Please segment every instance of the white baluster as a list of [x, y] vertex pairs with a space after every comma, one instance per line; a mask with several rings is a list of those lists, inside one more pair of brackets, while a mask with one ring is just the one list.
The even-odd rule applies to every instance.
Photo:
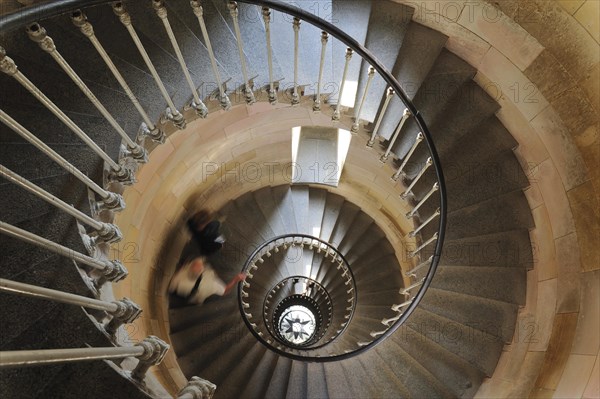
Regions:
[[338, 98], [337, 102], [332, 118], [333, 121], [339, 121], [341, 116], [340, 112], [340, 108], [346, 81], [349, 64], [351, 60], [353, 54], [353, 50], [351, 48], [347, 48], [345, 58], [345, 63], [342, 78], [340, 85], [340, 89]]
[[59, 244], [7, 223], [0, 221], [0, 233], [9, 236], [50, 251], [57, 254], [68, 258], [74, 261], [85, 265], [103, 274], [96, 283], [100, 286], [106, 281], [117, 282], [125, 278], [128, 274], [127, 270], [121, 262], [117, 260], [111, 261], [104, 259], [93, 258], [75, 251]]
[[44, 143], [2, 110], [0, 110], [0, 120], [18, 134], [47, 155], [54, 161], [70, 173], [72, 174], [89, 188], [101, 197], [102, 201], [96, 204], [96, 210], [108, 209], [114, 211], [119, 211], [125, 208], [125, 203], [122, 196], [118, 194], [104, 190], [86, 175], [70, 163]]
[[324, 30], [321, 34], [321, 44], [322, 44], [321, 48], [320, 63], [319, 72], [316, 95], [314, 99], [313, 111], [318, 112], [321, 110], [321, 91], [323, 74], [325, 63], [325, 59], [328, 40], [329, 35]]
[[430, 196], [439, 189], [439, 185], [436, 181], [436, 184], [435, 182], [430, 190], [412, 210], [406, 214], [406, 218], [409, 219], [413, 217], [421, 206], [425, 203]]
[[163, 0], [152, 0], [152, 5], [157, 15], [161, 20], [168, 36], [187, 83], [192, 93], [193, 100], [187, 107], [192, 108], [199, 117], [206, 118], [208, 114], [208, 110], [206, 106], [201, 100], [195, 85], [192, 79], [186, 63], [169, 21], [167, 10], [164, 4]]
[[400, 196], [402, 199], [406, 199], [406, 198], [416, 184], [426, 171], [432, 164], [433, 163], [431, 158], [428, 158], [423, 167], [407, 188]]
[[44, 190], [12, 171], [5, 167], [0, 165], [0, 175], [15, 184], [19, 186], [40, 198], [74, 217], [82, 223], [87, 225], [94, 229], [97, 235], [97, 240], [102, 242], [111, 243], [121, 241], [122, 235], [118, 227], [112, 224], [97, 221], [53, 195]]
[[270, 104], [273, 105], [277, 104], [277, 93], [275, 89], [275, 85], [273, 73], [272, 47], [271, 40], [271, 29], [270, 25], [271, 19], [271, 13], [268, 7], [262, 7], [262, 13], [265, 26], [266, 43], [267, 51], [268, 66], [269, 76], [269, 85], [268, 96]]
[[26, 77], [20, 72], [12, 59], [6, 56], [4, 48], [0, 47], [0, 70], [12, 77], [38, 100], [86, 144], [91, 149], [107, 163], [111, 170], [110, 179], [118, 181], [124, 184], [132, 184], [136, 181], [133, 171], [118, 164], [109, 156], [55, 104], [44, 94]]
[[393, 311], [400, 312], [402, 308], [409, 306], [412, 302], [413, 302], [414, 298], [411, 298], [411, 299], [402, 303], [397, 305], [393, 305], [391, 308]]
[[234, 1], [229, 1], [228, 6], [234, 25], [234, 29], [237, 43], [241, 66], [242, 73], [244, 80], [244, 91], [246, 103], [250, 105], [254, 104], [256, 100], [255, 100], [250, 81], [248, 75], [242, 41], [238, 18], [239, 16], [238, 4]]
[[218, 86], [219, 94], [219, 99], [221, 107], [225, 110], [229, 110], [231, 107], [231, 102], [225, 91], [220, 74], [214, 53], [203, 16], [203, 9], [198, 0], [191, 0], [190, 4], [198, 20], [205, 44], [209, 54], [212, 69]]
[[358, 130], [360, 125], [360, 118], [362, 111], [370, 86], [375, 75], [375, 69], [370, 65], [368, 72], [368, 77], [363, 93], [360, 103], [359, 107], [355, 109], [354, 122], [350, 130], [355, 133], [359, 131]]
[[292, 94], [292, 98], [291, 105], [298, 105], [300, 101], [298, 90], [298, 79], [299, 57], [299, 33], [301, 21], [297, 18], [293, 18], [294, 42], [294, 84]]
[[120, 21], [126, 28], [144, 61], [168, 106], [165, 112], [165, 118], [170, 121], [179, 129], [185, 129], [186, 125], [186, 122], [183, 116], [177, 109], [166, 89], [152, 62], [136, 32], [132, 24], [130, 16], [122, 2], [119, 1], [112, 4], [113, 12], [118, 16]]
[[419, 143], [424, 139], [424, 137], [423, 133], [419, 132], [416, 137], [414, 142], [411, 148], [405, 157], [402, 163], [398, 169], [392, 177], [392, 179], [397, 180], [403, 172], [404, 167], [406, 166], [411, 156], [414, 152]]
[[437, 231], [433, 236], [423, 243], [423, 244], [413, 251], [409, 253], [409, 258], [412, 258], [424, 248], [428, 245], [437, 240], [438, 235]]
[[149, 136], [153, 141], [164, 144], [165, 138], [164, 132], [154, 124], [127, 83], [124, 78], [118, 70], [100, 42], [95, 35], [93, 28], [86, 16], [80, 9], [72, 13], [71, 18], [73, 22], [90, 41], [123, 89], [130, 100], [144, 121], [141, 126], [140, 132], [144, 136]]
[[409, 110], [405, 109], [402, 117], [390, 140], [387, 148], [386, 151], [380, 159], [381, 161], [385, 163], [389, 157], [389, 155], [391, 152], [394, 144], [398, 137], [399, 137], [401, 130], [409, 116], [411, 115]]
[[386, 97], [383, 105], [381, 110], [378, 115], [372, 133], [371, 137], [367, 144], [368, 147], [373, 147], [379, 129], [383, 118], [391, 100], [395, 92], [391, 87], [386, 90]]
[[48, 53], [86, 96], [95, 107], [99, 111], [125, 142], [130, 156], [138, 162], [143, 163], [148, 162], [147, 153], [145, 149], [131, 139], [114, 118], [92, 92], [88, 87], [57, 50], [53, 40], [48, 36], [45, 29], [35, 22], [26, 29], [29, 36], [33, 41], [38, 43], [41, 49]]
[[441, 211], [438, 207], [435, 212], [417, 228], [409, 233], [409, 237], [413, 237], [422, 229], [436, 217], [440, 215]]

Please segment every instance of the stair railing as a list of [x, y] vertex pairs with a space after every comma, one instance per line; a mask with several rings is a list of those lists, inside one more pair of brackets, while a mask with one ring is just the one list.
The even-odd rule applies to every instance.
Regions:
[[0, 108], [0, 121], [10, 128], [49, 157], [63, 168], [74, 176], [83, 183], [91, 190], [100, 196], [101, 201], [96, 202], [96, 210], [100, 211], [105, 209], [115, 211], [119, 211], [125, 209], [125, 203], [122, 196], [119, 194], [105, 190], [51, 148], [36, 137], [28, 130], [3, 111]]
[[126, 184], [133, 184], [135, 178], [132, 170], [124, 167], [116, 162], [104, 151], [78, 126], [53, 102], [21, 72], [18, 69], [16, 64], [10, 57], [6, 56], [6, 52], [3, 47], [0, 47], [0, 70], [13, 78], [27, 90], [72, 131], [91, 149], [100, 157], [104, 160], [112, 172], [110, 176], [113, 180]]
[[[308, 23], [345, 44], [349, 50], [358, 54], [369, 67], [368, 82], [373, 69], [387, 82], [388, 87], [367, 145], [373, 148], [381, 129], [383, 118], [388, 110], [392, 98], [397, 95], [406, 107], [403, 117], [393, 133], [380, 159], [384, 162], [394, 153], [396, 140], [400, 137], [409, 118], [415, 122], [420, 132], [413, 142], [410, 151], [402, 160], [401, 166], [391, 177], [398, 181], [402, 175], [406, 188], [400, 195], [401, 199], [410, 201], [413, 209], [406, 214], [417, 223], [420, 218], [419, 211], [425, 202], [432, 199], [434, 193], [438, 191], [439, 209], [411, 232], [410, 238], [417, 238], [426, 226], [439, 216], [438, 230], [427, 240], [417, 240], [417, 248], [408, 253], [409, 259], [417, 256], [425, 247], [434, 244], [433, 256], [418, 265], [419, 272], [429, 266], [424, 276], [416, 283], [409, 285], [410, 289], [401, 292], [412, 297], [400, 305], [391, 305], [391, 310], [399, 312], [397, 317], [383, 320], [391, 327], [383, 331], [375, 331], [370, 335], [376, 339], [371, 341], [357, 342], [359, 349], [343, 355], [329, 357], [328, 360], [336, 360], [354, 355], [375, 345], [394, 332], [413, 312], [433, 279], [441, 255], [446, 221], [446, 195], [444, 179], [439, 159], [431, 136], [423, 118], [392, 74], [363, 46], [336, 26], [304, 10], [275, 0], [238, 0], [245, 3], [254, 4], [281, 12], [293, 17], [294, 39], [294, 93], [296, 92], [297, 80], [298, 33], [301, 21]], [[424, 140], [426, 144], [429, 156], [416, 176], [410, 180], [404, 174], [404, 169], [419, 143]], [[416, 198], [412, 192], [431, 165], [434, 169], [436, 181], [425, 197]], [[362, 99], [355, 115], [353, 129], [358, 132], [360, 114], [363, 104]], [[332, 117], [334, 121], [338, 119], [342, 93], [340, 93]], [[416, 275], [417, 271], [413, 268], [408, 276]], [[345, 68], [347, 70], [349, 56], [347, 52]], [[365, 98], [369, 88], [368, 84], [362, 97]], [[412, 289], [419, 288], [417, 294], [412, 294]], [[292, 105], [298, 102], [293, 95]], [[345, 80], [345, 75], [342, 79], [342, 88]], [[316, 112], [321, 108], [315, 107]]]
[[71, 16], [72, 21], [90, 41], [124, 91], [142, 118], [143, 121], [140, 127], [139, 135], [143, 137], [149, 137], [153, 140], [159, 143], [163, 143], [165, 139], [164, 131], [155, 125], [127, 83], [125, 79], [121, 74], [96, 36], [92, 25], [87, 19], [86, 15], [80, 10], [75, 10]]
[[226, 93], [225, 89], [219, 70], [205, 22], [204, 17], [203, 8], [198, 0], [191, 0], [190, 4], [195, 15], [199, 23], [201, 31], [209, 56], [214, 77], [218, 88], [220, 105], [225, 110], [229, 110], [231, 107], [231, 102]]
[[182, 53], [169, 21], [167, 10], [162, 0], [152, 0], [152, 5], [157, 15], [161, 20], [181, 68], [183, 74], [192, 94], [193, 99], [188, 107], [194, 109], [197, 115], [202, 118], [206, 118], [208, 114], [208, 110], [206, 106], [200, 98], [198, 91], [193, 81]]
[[[120, 326], [127, 323], [131, 323], [137, 319], [141, 313], [141, 308], [127, 297], [117, 301], [110, 302], [38, 286], [5, 279], [0, 279], [0, 292], [8, 293], [21, 296], [45, 299], [50, 301], [72, 305], [105, 312], [111, 317], [110, 321], [106, 324], [103, 327], [108, 334], [114, 335]], [[98, 315], [97, 319], [103, 320], [105, 315]]]
[[110, 260], [98, 258], [94, 258], [78, 252], [64, 246], [42, 237], [4, 222], [0, 221], [0, 233], [18, 239], [22, 241], [45, 249], [91, 268], [93, 272], [99, 273], [99, 276], [90, 276], [93, 280], [99, 289], [106, 281], [117, 282], [125, 278], [129, 274], [124, 265], [118, 260]]
[[138, 358], [139, 362], [131, 372], [131, 379], [142, 382], [149, 368], [161, 362], [169, 348], [168, 344], [159, 338], [154, 336], [150, 336], [142, 341], [132, 346], [92, 348], [46, 349], [39, 350], [5, 351], [0, 351], [0, 369], [62, 364], [98, 360], [118, 360], [130, 357]]
[[133, 141], [115, 119], [98, 99], [65, 59], [61, 55], [52, 39], [47, 33], [45, 29], [37, 23], [27, 26], [27, 33], [31, 40], [37, 43], [42, 50], [51, 55], [54, 60], [84, 94], [109, 123], [120, 136], [127, 145], [128, 151], [128, 155], [138, 162], [143, 163], [147, 162], [147, 152], [143, 147]]
[[67, 213], [75, 218], [80, 222], [90, 227], [94, 230], [94, 236], [91, 238], [94, 243], [114, 243], [122, 240], [122, 233], [116, 225], [98, 221], [72, 206], [26, 179], [5, 167], [0, 164], [0, 176], [6, 179], [59, 209]]
[[[446, 194], [442, 169], [432, 138], [422, 116], [412, 103], [398, 82], [384, 66], [363, 46], [334, 25], [296, 7], [274, 0], [239, 0], [243, 2], [263, 7], [263, 16], [273, 10], [293, 16], [294, 44], [294, 81], [291, 104], [296, 105], [300, 100], [298, 81], [299, 67], [299, 31], [301, 22], [305, 22], [343, 43], [369, 66], [369, 76], [376, 72], [388, 85], [384, 100], [375, 122], [367, 146], [374, 147], [378, 136], [385, 137], [381, 133], [382, 119], [388, 110], [391, 99], [397, 94], [418, 127], [426, 144], [429, 157], [415, 178], [403, 180], [407, 187], [401, 197], [412, 202], [414, 195], [412, 191], [429, 166], [433, 166], [438, 185], [439, 209], [411, 232], [421, 245], [409, 254], [414, 257], [427, 245], [435, 244], [432, 257], [418, 292], [412, 296], [410, 305], [404, 306], [394, 305], [392, 309], [405, 309], [384, 333], [376, 332], [378, 338], [369, 342], [360, 342], [360, 348], [350, 353], [328, 359], [334, 360], [355, 355], [380, 342], [395, 331], [413, 312], [431, 282], [441, 255], [446, 221]], [[18, 71], [15, 64], [1, 49], [0, 54], [0, 69], [15, 79], [63, 122], [105, 161], [112, 173], [110, 177], [115, 181], [127, 184], [134, 182], [133, 171], [114, 161], [28, 79]], [[5, 31], [33, 24], [40, 20], [75, 11], [79, 7], [85, 7], [108, 3], [108, 0], [71, 0], [52, 3], [45, 3], [37, 7], [27, 8], [0, 18], [0, 30]], [[171, 120], [180, 130], [186, 127], [186, 121], [181, 112], [175, 106], [134, 29], [129, 15], [122, 2], [113, 2], [113, 10], [129, 33], [168, 105], [162, 121]], [[242, 43], [237, 16], [237, 3], [229, 1], [228, 5], [233, 19], [244, 82], [244, 93], [249, 104], [254, 101], [251, 84], [246, 69]], [[437, 217], [439, 221], [437, 232], [425, 241], [419, 240], [424, 228]], [[413, 154], [418, 143], [415, 139], [409, 155], [404, 157], [402, 166], [392, 177], [399, 179], [408, 160]], [[420, 218], [419, 212], [422, 203], [418, 202], [410, 213], [417, 224]], [[360, 126], [359, 116], [363, 104], [362, 100], [355, 116], [354, 125]], [[393, 136], [386, 155], [391, 155], [397, 135]], [[137, 143], [122, 137], [129, 146], [132, 154]], [[417, 268], [425, 269], [426, 260], [410, 271], [412, 276]], [[61, 57], [51, 45], [48, 49], [56, 57]], [[160, 14], [162, 0], [154, 0]], [[335, 106], [341, 117], [340, 98]], [[94, 228], [100, 227], [97, 222], [86, 221]], [[270, 74], [270, 91], [274, 90], [273, 78]], [[41, 193], [37, 188], [29, 186], [32, 192]], [[53, 201], [55, 197], [46, 197], [46, 200]], [[61, 64], [73, 79], [66, 66]], [[362, 94], [364, 99], [369, 88]], [[270, 49], [270, 35], [267, 45]], [[142, 155], [138, 149], [138, 159]], [[78, 214], [79, 219], [86, 218]], [[48, 43], [45, 36], [42, 40]], [[403, 130], [401, 125], [398, 134]], [[338, 114], [334, 111], [334, 119]], [[31, 34], [37, 34], [34, 29]], [[87, 93], [84, 86], [82, 90]]]
[[[172, 122], [177, 128], [182, 129], [186, 128], [186, 121], [181, 112], [177, 109], [156, 69], [142, 43], [133, 26], [130, 15], [122, 2], [112, 2], [113, 11], [119, 18], [121, 22], [126, 28], [152, 76], [163, 97], [167, 104], [167, 107], [164, 113], [164, 119]], [[82, 7], [86, 2], [81, 2]]]

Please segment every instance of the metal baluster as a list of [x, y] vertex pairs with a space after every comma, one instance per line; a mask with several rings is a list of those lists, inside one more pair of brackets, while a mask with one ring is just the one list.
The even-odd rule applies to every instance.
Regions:
[[164, 0], [152, 0], [152, 5], [157, 15], [161, 19], [164, 28], [170, 41], [185, 78], [192, 93], [193, 100], [191, 102], [186, 108], [192, 108], [199, 117], [206, 118], [208, 114], [208, 110], [206, 106], [201, 100], [195, 85], [192, 79], [184, 58], [181, 52], [180, 48], [168, 19], [168, 13], [163, 1]]
[[190, 379], [185, 387], [180, 390], [176, 399], [211, 399], [213, 396], [217, 386], [209, 381], [196, 376], [195, 376]]
[[109, 177], [124, 184], [131, 184], [136, 181], [133, 171], [118, 164], [114, 161], [88, 136], [55, 104], [45, 95], [24, 75], [20, 72], [12, 59], [6, 56], [4, 48], [0, 47], [0, 70], [8, 75], [12, 77], [28, 91], [50, 111], [59, 119], [99, 156], [105, 161], [110, 168], [112, 172]]
[[415, 150], [418, 144], [424, 139], [424, 135], [420, 132], [416, 135], [415, 142], [414, 142], [411, 148], [405, 157], [402, 163], [398, 169], [392, 177], [392, 179], [396, 180], [399, 178], [402, 173], [404, 168], [408, 162], [411, 156]]
[[12, 225], [0, 221], [0, 232], [6, 235], [45, 249], [57, 254], [68, 258], [74, 261], [88, 266], [102, 273], [102, 276], [98, 279], [97, 283], [100, 287], [105, 281], [117, 282], [123, 279], [128, 275], [128, 271], [120, 261], [116, 260], [111, 261], [104, 259], [93, 258], [75, 251], [59, 244]]
[[108, 209], [115, 211], [119, 211], [125, 208], [125, 203], [122, 196], [118, 194], [104, 190], [87, 176], [44, 143], [2, 110], [0, 108], [0, 119], [3, 123], [43, 152], [67, 171], [72, 174], [89, 188], [100, 196], [103, 200], [96, 204], [96, 210]]
[[262, 13], [265, 26], [266, 43], [269, 75], [269, 85], [268, 96], [270, 104], [274, 105], [277, 104], [277, 93], [275, 87], [273, 72], [273, 68], [272, 51], [270, 23], [271, 21], [271, 13], [269, 7], [262, 7]]
[[77, 10], [71, 14], [72, 21], [91, 42], [125, 92], [128, 97], [133, 104], [144, 121], [141, 125], [140, 131], [141, 135], [149, 137], [154, 141], [160, 143], [164, 143], [165, 139], [165, 135], [163, 131], [154, 124], [127, 83], [124, 78], [118, 70], [100, 42], [94, 33], [93, 27], [87, 19], [87, 16], [81, 10]]
[[412, 284], [411, 285], [400, 290], [400, 294], [404, 295], [408, 294], [409, 291], [422, 285], [425, 279], [424, 278]]
[[391, 100], [395, 92], [391, 87], [386, 90], [386, 98], [382, 107], [382, 108], [377, 117], [370, 140], [366, 143], [368, 147], [373, 147], [379, 129], [383, 118]]
[[430, 265], [433, 259], [433, 256], [430, 256], [428, 259], [422, 262], [414, 268], [407, 273], [409, 276], [414, 275], [416, 278], [416, 272], [417, 272], [426, 266]]
[[397, 305], [393, 305], [391, 308], [392, 310], [397, 312], [401, 311], [402, 308], [407, 306], [411, 304], [413, 302], [414, 298]]
[[379, 336], [384, 334], [385, 333], [385, 329], [384, 331], [377, 331], [379, 332], [374, 331], [370, 332], [370, 335], [375, 338]]
[[407, 188], [400, 196], [402, 199], [406, 199], [406, 198], [411, 191], [412, 189], [419, 180], [430, 166], [432, 165], [432, 160], [430, 156], [425, 163], [423, 167]]
[[220, 74], [217, 63], [207, 30], [203, 15], [203, 8], [198, 0], [191, 0], [190, 4], [198, 20], [205, 44], [209, 54], [212, 69], [218, 86], [219, 94], [219, 99], [222, 109], [227, 110], [231, 109], [231, 103], [229, 98], [226, 93]]
[[114, 334], [120, 326], [127, 323], [131, 323], [138, 318], [142, 311], [140, 307], [128, 298], [124, 298], [119, 301], [110, 302], [86, 297], [48, 288], [22, 283], [5, 279], [0, 279], [0, 291], [17, 295], [45, 299], [56, 302], [79, 306], [106, 312], [112, 316], [111, 320], [105, 327], [106, 332], [110, 334]]
[[418, 204], [414, 207], [412, 211], [411, 211], [406, 214], [406, 218], [409, 219], [415, 215], [418, 210], [425, 202], [431, 195], [439, 189], [439, 185], [436, 181], [433, 185], [429, 192], [424, 196]]
[[322, 31], [321, 36], [321, 45], [322, 43], [320, 58], [320, 65], [318, 78], [317, 89], [316, 95], [314, 99], [313, 111], [318, 112], [321, 110], [321, 93], [322, 81], [325, 63], [325, 59], [328, 40], [329, 35], [326, 31]]
[[53, 40], [47, 34], [46, 30], [38, 24], [34, 23], [27, 28], [27, 32], [30, 39], [39, 44], [39, 47], [50, 55], [69, 77], [78, 87], [121, 137], [127, 145], [128, 155], [138, 162], [143, 163], [148, 161], [147, 153], [145, 149], [131, 139], [119, 124], [92, 92], [88, 87], [62, 56], [57, 49]]
[[0, 352], [0, 369], [35, 366], [60, 364], [94, 360], [99, 360], [122, 359], [128, 357], [135, 357], [139, 359], [137, 366], [132, 372], [131, 377], [137, 381], [142, 381], [146, 373], [150, 367], [159, 364], [163, 359], [170, 346], [165, 342], [159, 338], [154, 336], [150, 336], [133, 346], [121, 347], [86, 348], [49, 349], [35, 350], [13, 351], [6, 351]]
[[399, 320], [401, 316], [402, 315], [399, 315], [392, 318], [384, 319], [381, 322], [382, 324], [388, 326], [389, 328], [390, 324], [391, 324]]
[[401, 130], [409, 116], [411, 115], [409, 110], [405, 109], [402, 117], [390, 140], [387, 148], [385, 152], [380, 159], [380, 161], [385, 163], [388, 159], [391, 152], [394, 144], [400, 134]]
[[240, 59], [242, 73], [244, 80], [244, 91], [246, 103], [250, 105], [254, 104], [256, 100], [255, 99], [254, 95], [248, 75], [242, 41], [238, 18], [239, 16], [239, 11], [238, 7], [237, 2], [233, 1], [229, 1], [228, 6], [234, 25], [234, 29], [236, 37]]
[[435, 212], [417, 228], [414, 230], [410, 232], [408, 236], [412, 238], [413, 237], [422, 229], [436, 217], [440, 215], [441, 211], [438, 207]]
[[423, 243], [423, 244], [413, 251], [409, 253], [409, 258], [412, 258], [424, 248], [428, 245], [437, 240], [438, 235], [437, 231], [433, 236]]
[[110, 224], [97, 221], [51, 194], [5, 167], [0, 164], [0, 175], [15, 184], [23, 188], [42, 199], [71, 215], [81, 222], [93, 228], [97, 234], [97, 238], [103, 242], [110, 243], [117, 242], [122, 239], [122, 235], [117, 226]]
[[356, 109], [354, 117], [354, 122], [350, 130], [355, 133], [359, 131], [358, 130], [360, 125], [360, 118], [361, 114], [370, 86], [375, 75], [375, 69], [370, 65], [368, 73], [368, 78], [364, 90], [360, 103], [359, 107]]
[[298, 90], [298, 75], [299, 53], [299, 33], [301, 21], [296, 16], [293, 20], [294, 40], [294, 84], [292, 94], [292, 98], [291, 105], [298, 105], [300, 101]]
[[185, 129], [186, 125], [186, 122], [183, 116], [177, 109], [166, 89], [161, 79], [138, 36], [131, 22], [131, 18], [123, 3], [119, 1], [112, 4], [113, 11], [127, 30], [155, 81], [160, 91], [168, 106], [165, 111], [165, 118], [170, 121], [179, 129]]
[[345, 58], [345, 64], [343, 72], [342, 79], [340, 85], [340, 89], [337, 102], [332, 118], [333, 121], [339, 121], [341, 115], [340, 112], [340, 108], [342, 99], [349, 66], [353, 53], [353, 51], [351, 48], [347, 48]]

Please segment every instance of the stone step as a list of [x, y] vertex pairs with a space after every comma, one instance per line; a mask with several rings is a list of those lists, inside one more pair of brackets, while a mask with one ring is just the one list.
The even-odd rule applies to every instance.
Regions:
[[325, 208], [322, 220], [320, 236], [321, 239], [326, 241], [331, 242], [333, 232], [339, 217], [343, 205], [345, 201], [343, 197], [333, 194], [329, 193], [327, 196]]
[[288, 382], [287, 390], [285, 398], [298, 399], [307, 397], [308, 385], [308, 376], [307, 363], [305, 362], [297, 361], [293, 360], [292, 363], [291, 370]]
[[267, 187], [253, 192], [254, 199], [268, 225], [276, 236], [287, 234], [285, 226], [277, 209], [277, 205], [273, 199], [270, 187]]
[[[401, 382], [407, 392], [407, 397], [449, 398], [454, 397], [452, 393], [448, 391], [443, 382], [438, 380], [426, 369], [417, 360], [413, 358], [392, 340], [385, 340], [373, 350], [373, 357], [378, 358], [372, 362], [385, 367], [386, 375]], [[371, 354], [369, 352], [365, 357]]]
[[296, 223], [297, 229], [297, 233], [304, 234], [312, 234], [312, 229], [308, 224], [310, 212], [309, 209], [309, 190], [308, 186], [295, 185], [291, 187], [291, 197], [294, 213], [293, 213]]
[[327, 389], [327, 382], [325, 374], [324, 367], [323, 363], [307, 363], [307, 397], [312, 398], [328, 398]]
[[[387, 0], [377, 2], [377, 7], [372, 7], [369, 22], [365, 45], [386, 68], [391, 71], [395, 64], [414, 12], [413, 8]], [[362, 113], [362, 120], [373, 121], [377, 114], [381, 98], [385, 95], [387, 84], [377, 73], [372, 82]], [[366, 83], [369, 64], [362, 62], [358, 84], [357, 93], [363, 93]]]
[[[410, 99], [414, 98], [443, 48], [448, 38], [445, 35], [412, 21], [409, 25], [392, 72]], [[394, 95], [391, 100], [388, 107], [389, 111], [385, 113], [380, 126], [381, 135], [388, 141], [391, 137], [402, 117], [402, 112], [406, 107], [398, 95]], [[406, 154], [398, 154], [403, 156]]]
[[488, 334], [501, 338], [503, 342], [508, 343], [512, 340], [518, 309], [518, 305], [497, 301], [460, 293], [442, 290], [431, 287], [427, 291], [424, 298], [419, 305], [428, 311], [450, 319], [474, 329], [486, 332]]
[[[264, 355], [260, 359], [255, 365], [254, 371], [251, 376], [247, 380], [244, 389], [239, 397], [250, 398], [264, 398], [270, 382], [278, 364], [278, 359], [280, 356], [271, 351], [265, 349]], [[255, 344], [255, 346], [262, 346], [259, 344]]]
[[286, 393], [293, 361], [287, 357], [279, 356], [277, 358], [277, 363], [266, 388], [264, 398], [273, 399], [285, 398]]
[[523, 305], [525, 300], [526, 286], [526, 280], [525, 278], [526, 270], [522, 268], [488, 267], [439, 266], [431, 285], [433, 287], [449, 291], [486, 298], [519, 305]]
[[485, 376], [482, 372], [462, 358], [440, 346], [436, 341], [429, 338], [437, 331], [430, 331], [428, 335], [422, 335], [419, 330], [412, 327], [419, 324], [409, 321], [391, 336], [390, 340], [395, 343], [414, 359], [418, 359], [419, 364], [438, 380], [443, 382], [445, 389], [453, 393], [455, 397], [472, 397], [475, 393], [481, 382]]
[[[367, 36], [368, 24], [372, 5], [370, 1], [355, 1], [333, 0], [330, 7], [321, 9], [319, 16], [327, 15], [331, 15], [331, 22], [361, 44], [364, 44]], [[339, 41], [330, 38], [330, 43], [332, 40], [332, 67], [333, 71], [332, 78], [332, 83], [339, 85], [342, 77], [345, 64], [345, 54], [347, 46]], [[353, 59], [349, 66], [347, 74], [347, 84], [344, 90], [351, 94], [350, 88], [353, 87], [357, 90], [360, 79], [361, 61], [358, 55], [354, 54]], [[355, 106], [359, 103], [363, 93], [356, 91], [356, 95], [354, 99]], [[339, 93], [333, 93], [331, 100], [331, 104], [337, 104]]]

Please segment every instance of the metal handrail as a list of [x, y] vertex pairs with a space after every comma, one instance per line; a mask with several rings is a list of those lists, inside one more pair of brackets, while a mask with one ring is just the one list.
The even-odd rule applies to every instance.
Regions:
[[[326, 358], [316, 358], [311, 360], [320, 361], [332, 361], [351, 357], [367, 350], [381, 342], [399, 328], [415, 309], [432, 281], [440, 259], [443, 245], [447, 220], [447, 198], [444, 178], [440, 160], [433, 142], [431, 134], [422, 116], [398, 82], [386, 67], [364, 46], [333, 24], [297, 7], [274, 0], [238, 0], [239, 2], [261, 6], [285, 13], [310, 24], [338, 39], [372, 66], [401, 99], [414, 118], [425, 139], [428, 148], [439, 185], [440, 218], [435, 248], [432, 257], [431, 265], [421, 288], [416, 294], [412, 303], [395, 323], [384, 333], [373, 341], [350, 353]], [[87, 8], [98, 5], [111, 3], [111, 0], [62, 0], [58, 1], [49, 1], [33, 6], [20, 9], [0, 17], [0, 31], [10, 31], [32, 23], [67, 13], [83, 7]], [[284, 353], [280, 353], [286, 356], [305, 360], [305, 358]]]
[[[328, 357], [314, 358], [310, 360], [319, 362], [340, 360], [352, 357], [369, 349], [380, 343], [396, 331], [406, 320], [416, 308], [432, 281], [440, 259], [445, 235], [447, 208], [447, 197], [444, 177], [439, 156], [434, 145], [432, 136], [422, 116], [394, 76], [390, 72], [367, 48], [333, 24], [295, 6], [283, 3], [276, 0], [237, 0], [240, 2], [267, 7], [287, 14], [309, 23], [322, 31], [326, 32], [343, 43], [370, 64], [401, 99], [403, 103], [415, 119], [420, 131], [423, 135], [428, 148], [439, 186], [440, 219], [436, 245], [433, 253], [431, 265], [421, 288], [414, 297], [413, 301], [395, 323], [384, 333], [372, 342], [349, 353]], [[306, 358], [289, 354], [281, 354], [299, 360], [306, 360]]]

